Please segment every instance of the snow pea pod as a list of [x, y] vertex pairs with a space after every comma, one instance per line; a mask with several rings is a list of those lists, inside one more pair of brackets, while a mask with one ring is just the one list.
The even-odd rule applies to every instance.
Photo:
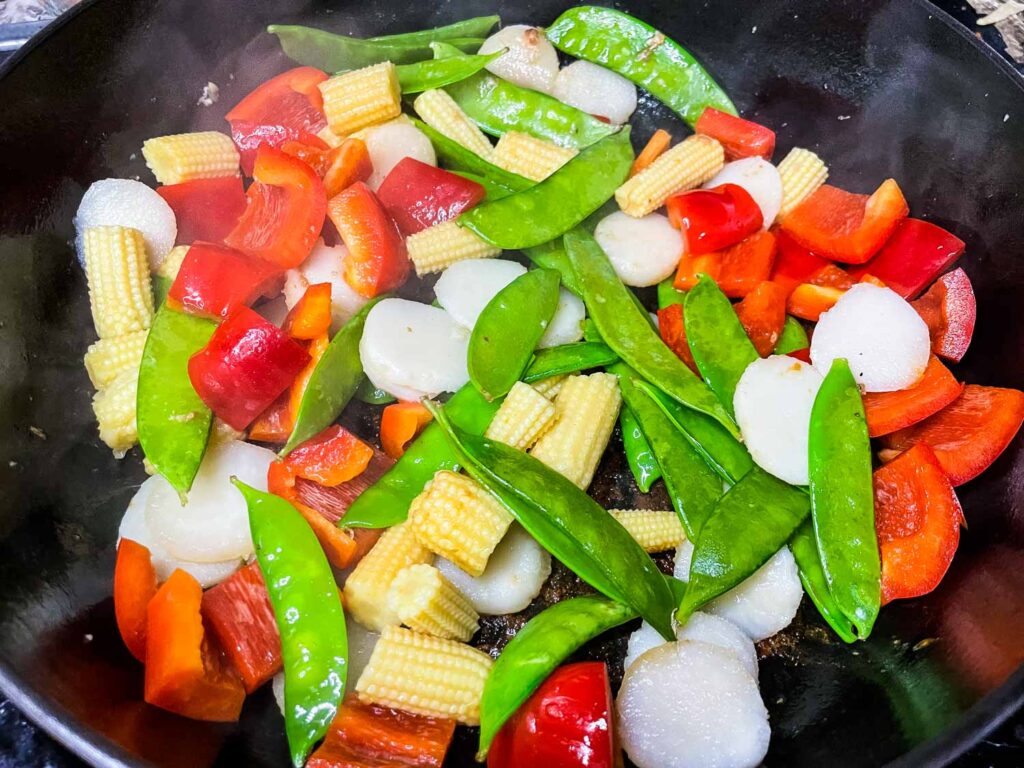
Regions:
[[628, 127], [586, 148], [550, 176], [526, 190], [496, 201], [482, 203], [463, 214], [458, 221], [488, 242], [506, 250], [515, 250], [532, 247], [551, 241], [580, 223], [612, 197], [616, 189], [627, 177], [633, 158]]
[[396, 398], [383, 390], [376, 388], [365, 376], [354, 393], [354, 397], [361, 402], [371, 405], [383, 405], [396, 402]]
[[562, 238], [560, 237], [546, 243], [523, 249], [523, 253], [538, 267], [553, 269], [560, 273], [563, 286], [577, 296], [581, 296], [582, 292], [571, 266], [564, 248]]
[[649, 25], [625, 13], [609, 8], [590, 6], [579, 6], [565, 11], [545, 32], [554, 46], [568, 55], [604, 66], [622, 75], [649, 92], [672, 109], [692, 127], [707, 106], [735, 115], [736, 108], [724, 91], [690, 53], [673, 40]]
[[[431, 58], [432, 52], [429, 43], [442, 37], [410, 38], [400, 35], [372, 40], [331, 33], [320, 29], [294, 25], [271, 25], [266, 28], [269, 33], [276, 35], [285, 54], [298, 64], [314, 67], [330, 73], [356, 69], [386, 61], [400, 64], [420, 61]], [[459, 36], [447, 38], [447, 42], [465, 51], [477, 51], [484, 38]]]
[[[487, 55], [460, 55], [456, 57], [436, 58], [408, 64], [403, 64], [396, 67], [398, 79], [403, 94], [412, 94], [435, 88], [448, 86], [471, 77], [479, 72], [489, 63], [502, 55], [506, 51], [498, 51]], [[432, 52], [436, 44], [431, 45]]]
[[457, 175], [479, 184], [485, 188], [485, 200], [496, 200], [513, 193], [513, 190], [493, 180], [478, 174], [465, 171], [456, 171], [451, 172]]
[[486, 681], [480, 703], [480, 733], [477, 760], [483, 763], [494, 738], [504, 724], [555, 669], [570, 655], [587, 642], [603, 633], [639, 617], [634, 609], [599, 595], [588, 595], [558, 602], [535, 616], [509, 641], [496, 661]]
[[345, 692], [348, 661], [348, 646], [344, 613], [332, 570], [315, 535], [300, 513], [284, 499], [254, 489], [235, 478], [231, 479], [247, 503], [254, 547], [280, 633], [285, 680], [284, 693], [285, 728], [293, 765], [300, 768], [314, 745], [324, 736], [334, 717]]
[[880, 608], [880, 557], [875, 529], [871, 450], [861, 394], [846, 359], [836, 359], [820, 388], [811, 411], [808, 452], [812, 520], [822, 566], [830, 591], [840, 609], [849, 619], [862, 639], [869, 635]]
[[651, 446], [632, 409], [627, 406], [623, 406], [620, 412], [619, 421], [627, 463], [639, 489], [644, 493], [648, 493], [653, 483], [662, 477], [661, 468]]
[[594, 368], [610, 365], [618, 360], [618, 356], [606, 345], [594, 342], [577, 342], [538, 350], [522, 378], [525, 383], [531, 383], [557, 375], [573, 373]]
[[380, 296], [369, 302], [352, 317], [333, 338], [311, 374], [302, 396], [291, 435], [280, 453], [285, 456], [301, 443], [313, 437], [334, 422], [342, 412], [363, 381], [363, 369], [359, 351], [359, 345], [366, 317], [374, 305], [384, 297]]
[[136, 407], [139, 442], [147, 459], [166, 480], [182, 495], [190, 489], [206, 449], [213, 414], [195, 392], [188, 374], [188, 359], [205, 346], [216, 328], [215, 322], [174, 310], [163, 303], [156, 312], [146, 339], [139, 371]]
[[486, 37], [493, 28], [500, 23], [500, 18], [497, 14], [488, 16], [472, 17], [442, 27], [368, 38], [372, 42], [381, 42], [411, 44], [416, 43], [424, 43], [428, 44], [434, 41], [448, 41], [454, 38], [473, 38]]
[[164, 303], [171, 287], [173, 282], [170, 278], [160, 275], [153, 275], [152, 280], [152, 288], [154, 296], [154, 306], [158, 307]]
[[801, 581], [805, 591], [817, 608], [820, 614], [842, 640], [851, 644], [857, 640], [857, 635], [851, 622], [839, 608], [830, 591], [821, 562], [820, 555], [814, 535], [813, 522], [805, 521], [798, 529], [791, 539], [789, 545], [798, 567]]
[[729, 300], [714, 281], [706, 275], [701, 275], [697, 284], [687, 294], [684, 306], [684, 320], [687, 340], [695, 362], [704, 379], [728, 412], [733, 415], [733, 397], [740, 378], [747, 367], [759, 357]]
[[[460, 465], [458, 457], [437, 425], [432, 422], [408, 447], [400, 459], [375, 483], [358, 496], [339, 523], [340, 526], [354, 528], [388, 528], [405, 520], [410, 503], [433, 477], [436, 471], [443, 469], [457, 470]], [[489, 402], [468, 382], [446, 403], [445, 412], [452, 421], [469, 433], [482, 435], [499, 407], [500, 401]]]
[[492, 164], [433, 128], [417, 118], [412, 118], [413, 124], [431, 140], [438, 157], [448, 169], [456, 171], [466, 171], [483, 177], [495, 183], [517, 192], [528, 189], [536, 184], [531, 180], [510, 172]]
[[677, 619], [682, 623], [703, 605], [734, 587], [753, 573], [788, 542], [811, 511], [807, 495], [760, 469], [756, 466], [723, 495], [701, 530], [695, 545], [686, 593], [677, 613]]
[[520, 378], [529, 364], [535, 348], [557, 309], [560, 282], [558, 273], [552, 270], [536, 269], [521, 275], [499, 291], [484, 308], [473, 328], [468, 345], [467, 366], [471, 381], [488, 401], [504, 396]]
[[578, 228], [564, 235], [566, 251], [583, 293], [583, 297], [588, 313], [606, 343], [637, 373], [683, 405], [706, 414], [718, 421], [733, 435], [739, 436], [735, 422], [705, 383], [696, 377], [674, 353], [665, 345], [652, 325], [648, 314], [638, 303], [634, 294], [620, 281], [607, 257], [592, 236]]
[[619, 127], [604, 122], [547, 94], [525, 88], [499, 78], [488, 72], [482, 72], [449, 86], [446, 90], [465, 113], [486, 133], [499, 137], [510, 130], [529, 134], [568, 148], [582, 149], [618, 131]]
[[667, 640], [675, 638], [670, 617], [674, 599], [665, 579], [652, 559], [617, 521], [576, 485], [532, 456], [501, 443], [470, 434], [451, 424], [443, 410], [428, 404], [438, 424], [461, 459], [468, 474], [492, 493], [533, 537], [558, 560], [601, 593], [636, 610]]
[[659, 283], [657, 287], [657, 298], [658, 308], [662, 309], [675, 304], [684, 305], [686, 297], [686, 292], [675, 288], [673, 282], [673, 278], [669, 277]]
[[774, 354], [787, 354], [796, 350], [807, 349], [810, 345], [806, 331], [801, 323], [795, 318], [791, 316], [787, 316], [781, 333], [774, 349]]

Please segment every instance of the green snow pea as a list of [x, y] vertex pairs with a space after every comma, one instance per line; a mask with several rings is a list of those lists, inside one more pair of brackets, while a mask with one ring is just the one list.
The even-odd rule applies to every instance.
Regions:
[[537, 344], [551, 320], [557, 307], [559, 294], [559, 274], [553, 270], [535, 269], [520, 276], [499, 291], [484, 308], [473, 328], [468, 345], [467, 364], [470, 379], [487, 400], [503, 397], [520, 378], [529, 364]]
[[773, 353], [780, 355], [803, 349], [809, 348], [809, 340], [806, 331], [800, 321], [791, 316], [787, 316], [782, 330]]
[[753, 573], [786, 544], [810, 512], [807, 495], [755, 466], [722, 496], [696, 540], [686, 593], [677, 613], [678, 620], [683, 623], [700, 607], [734, 587]]
[[155, 274], [152, 278], [152, 288], [154, 296], [154, 307], [160, 307], [165, 301], [173, 282], [170, 278]]
[[523, 253], [538, 267], [553, 269], [560, 273], [563, 286], [579, 297], [582, 292], [569, 262], [563, 244], [562, 238], [560, 237], [546, 243], [523, 249]]
[[466, 179], [479, 184], [485, 188], [485, 200], [497, 200], [512, 194], [513, 190], [493, 180], [478, 174], [469, 172], [456, 170], [451, 172]]
[[694, 448], [689, 439], [666, 415], [653, 398], [641, 387], [645, 384], [634, 371], [624, 364], [620, 363], [608, 369], [619, 377], [619, 383], [625, 405], [634, 413], [658, 463], [671, 502], [682, 523], [689, 539], [696, 540], [701, 529], [723, 494], [722, 480]]
[[659, 283], [657, 287], [657, 301], [659, 309], [663, 309], [674, 304], [684, 305], [687, 293], [675, 288], [673, 282], [673, 278], [669, 277]]
[[[473, 32], [474, 26], [461, 23], [420, 32], [366, 39], [331, 33], [320, 29], [294, 25], [269, 25], [266, 31], [277, 36], [285, 54], [299, 64], [316, 67], [329, 73], [355, 69], [386, 61], [403, 64], [432, 58], [431, 42], [443, 40], [462, 50], [476, 52], [484, 40], [480, 34], [466, 34], [466, 28]], [[497, 17], [484, 17], [491, 20]]]
[[139, 371], [136, 408], [139, 441], [147, 459], [166, 480], [182, 495], [190, 489], [206, 449], [213, 414], [196, 393], [191, 383], [188, 371], [188, 359], [207, 344], [217, 326], [215, 322], [174, 310], [163, 303], [157, 311], [146, 339]]
[[500, 23], [500, 17], [496, 15], [472, 17], [448, 25], [436, 28], [368, 38], [374, 42], [403, 43], [403, 44], [424, 43], [428, 44], [434, 41], [448, 41], [459, 38], [475, 38], [486, 37], [495, 26]]
[[413, 118], [413, 124], [430, 139], [440, 160], [442, 160], [447, 168], [454, 171], [463, 171], [481, 176], [496, 184], [518, 192], [532, 187], [535, 183], [531, 180], [505, 170], [490, 163], [433, 128], [417, 118]]
[[376, 388], [370, 380], [364, 376], [353, 396], [361, 402], [371, 405], [383, 405], [396, 402], [396, 398], [383, 390]]
[[521, 379], [526, 383], [531, 383], [557, 375], [572, 373], [599, 367], [610, 365], [618, 360], [618, 356], [606, 345], [594, 342], [577, 342], [538, 350]]
[[852, 623], [861, 639], [869, 636], [880, 607], [880, 559], [875, 529], [871, 450], [861, 393], [845, 359], [836, 359], [818, 392], [811, 412], [808, 451], [810, 491], [814, 529], [822, 566], [831, 593], [840, 609]]
[[707, 414], [718, 421], [738, 438], [738, 429], [730, 415], [703, 381], [697, 378], [663, 342], [651, 323], [649, 315], [637, 301], [635, 295], [620, 281], [607, 257], [592, 236], [577, 228], [564, 236], [567, 254], [583, 292], [583, 298], [589, 315], [606, 344], [642, 377], [685, 406]]
[[797, 564], [802, 585], [821, 615], [843, 641], [849, 643], [855, 642], [858, 638], [852, 623], [840, 609], [832, 595], [822, 567], [820, 555], [814, 534], [813, 524], [809, 519], [801, 525], [791, 539], [789, 545]]
[[551, 241], [583, 221], [613, 196], [616, 189], [627, 176], [634, 157], [627, 127], [588, 147], [546, 179], [523, 191], [497, 201], [481, 203], [459, 217], [460, 224], [469, 228], [486, 241], [506, 250], [514, 250], [532, 247]]
[[[489, 63], [502, 55], [505, 50], [485, 55], [460, 55], [456, 57], [435, 58], [409, 64], [400, 64], [396, 68], [402, 94], [412, 94], [457, 83], [475, 75]], [[434, 51], [436, 43], [432, 43], [430, 47]]]
[[746, 368], [759, 357], [729, 300], [714, 281], [706, 275], [701, 275], [697, 284], [688, 292], [684, 306], [684, 320], [687, 341], [701, 375], [729, 413], [733, 415], [733, 399], [738, 382]]
[[324, 736], [336, 713], [345, 692], [348, 661], [348, 648], [345, 619], [333, 572], [312, 530], [298, 511], [284, 499], [255, 489], [232, 477], [233, 482], [246, 500], [253, 543], [280, 634], [285, 681], [284, 704], [286, 733], [293, 764], [300, 768], [314, 745]]
[[[358, 496], [338, 525], [353, 528], [388, 528], [405, 520], [411, 503], [439, 469], [455, 470], [461, 466], [457, 455], [449, 445], [440, 427], [432, 422], [409, 446], [400, 459], [379, 480]], [[500, 404], [499, 400], [489, 402], [468, 382], [446, 403], [445, 410], [448, 417], [466, 431], [481, 436], [490, 423]]]
[[470, 434], [451, 424], [443, 410], [428, 404], [452, 448], [458, 453], [467, 473], [497, 497], [523, 527], [552, 555], [601, 593], [636, 610], [666, 639], [674, 638], [671, 620], [673, 597], [666, 581], [654, 562], [625, 529], [589, 496], [570, 481], [529, 454], [501, 443]]
[[620, 411], [619, 420], [626, 460], [639, 489], [644, 493], [648, 493], [654, 482], [662, 477], [661, 468], [651, 446], [632, 409], [625, 404]]
[[364, 378], [359, 346], [366, 317], [374, 305], [384, 296], [370, 301], [355, 315], [351, 318], [333, 338], [311, 374], [301, 399], [292, 433], [280, 453], [284, 457], [301, 443], [313, 437], [335, 421], [361, 385]]
[[582, 149], [618, 131], [619, 127], [604, 122], [547, 94], [525, 88], [499, 78], [488, 72], [482, 72], [452, 85], [446, 89], [463, 111], [486, 133], [499, 137], [508, 131], [517, 131], [545, 139], [561, 146]]
[[488, 675], [480, 702], [480, 733], [477, 760], [483, 763], [494, 738], [504, 724], [554, 670], [570, 655], [587, 642], [605, 632], [637, 618], [638, 614], [634, 609], [599, 595], [588, 595], [558, 602], [533, 617], [507, 644]]
[[735, 116], [736, 110], [728, 96], [691, 54], [674, 41], [644, 22], [618, 10], [594, 6], [578, 6], [565, 11], [545, 32], [554, 46], [568, 55], [604, 66], [622, 75], [649, 92], [672, 109], [692, 127], [705, 108], [710, 106]]

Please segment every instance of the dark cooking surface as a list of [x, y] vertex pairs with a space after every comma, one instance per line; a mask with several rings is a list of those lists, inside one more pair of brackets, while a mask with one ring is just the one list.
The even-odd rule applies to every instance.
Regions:
[[[160, 765], [207, 765], [220, 750], [221, 764], [284, 765], [280, 723], [267, 690], [253, 698], [239, 731], [184, 722], [139, 704], [139, 675], [117, 640], [108, 599], [113, 530], [141, 470], [137, 462], [115, 464], [97, 444], [88, 405], [89, 388], [78, 359], [85, 347], [87, 315], [81, 275], [67, 266], [70, 216], [86, 184], [96, 177], [147, 173], [138, 160], [127, 159], [149, 133], [218, 126], [224, 110], [265, 74], [239, 65], [272, 50], [263, 43], [237, 50], [259, 27], [246, 13], [282, 19], [308, 5], [303, 1], [195, 4], [108, 0], [73, 24], [79, 47], [68, 29], [51, 43], [45, 67], [30, 60], [12, 74], [21, 90], [0, 91], [5, 107], [18, 95], [18, 118], [0, 114], [0, 491], [0, 652], [32, 686], [55, 694], [76, 717], [147, 754]], [[833, 166], [836, 183], [862, 189], [889, 173], [900, 180], [917, 214], [932, 216], [968, 241], [981, 313], [975, 346], [958, 372], [979, 383], [1024, 386], [1018, 358], [1024, 332], [1018, 315], [1023, 288], [1021, 200], [1014, 194], [1024, 170], [1022, 93], [994, 74], [996, 67], [911, 0], [792, 3], [798, 12], [773, 19], [783, 3], [739, 2], [725, 15], [721, 3], [675, 2], [645, 13], [639, 1], [626, 6], [677, 35], [708, 63], [740, 105], [779, 130], [781, 151], [796, 142], [820, 147]], [[1003, 680], [1023, 659], [1024, 556], [1017, 526], [1021, 481], [1021, 440], [986, 478], [962, 489], [971, 528], [947, 584], [931, 598], [887, 609], [874, 639], [852, 655], [814, 628], [797, 628], [762, 667], [762, 688], [773, 715], [773, 749], [768, 765], [861, 765], [877, 763], [942, 730], [970, 703]], [[433, 4], [377, 1], [373, 18], [355, 19], [344, 11], [319, 18], [326, 25], [368, 33], [412, 28], [494, 9], [491, 2], [462, 2], [429, 15]], [[79, 765], [4, 706], [0, 708], [0, 765]], [[963, 765], [1021, 765], [1024, 753], [1011, 725], [989, 740], [1011, 745], [977, 750]], [[509, 19], [545, 22], [556, 16], [558, 2], [501, 3]], [[192, 106], [207, 77], [222, 85], [222, 103], [205, 112]], [[641, 139], [665, 116], [648, 104]], [[200, 17], [229, 9], [235, 22]], [[43, 427], [47, 441], [31, 435], [29, 425]], [[138, 30], [121, 47], [120, 29]], [[96, 90], [78, 90], [78, 83], [97, 83]], [[623, 491], [609, 482], [603, 496]], [[932, 758], [956, 748], [939, 746]]]

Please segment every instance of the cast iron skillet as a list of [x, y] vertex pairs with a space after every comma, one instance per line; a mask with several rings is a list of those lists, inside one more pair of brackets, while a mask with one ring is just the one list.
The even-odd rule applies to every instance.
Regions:
[[[361, 35], [422, 28], [499, 10], [507, 22], [549, 23], [563, 7], [561, 0], [461, 0], [440, 4], [379, 0], [369, 3], [254, 0], [106, 0], [84, 4], [10, 61], [0, 87], [0, 687], [29, 716], [92, 764], [107, 766], [286, 765], [281, 720], [267, 689], [252, 697], [238, 726], [212, 726], [185, 721], [141, 704], [141, 671], [120, 645], [109, 598], [116, 525], [143, 472], [137, 453], [116, 462], [96, 437], [81, 357], [92, 335], [84, 281], [70, 248], [73, 212], [90, 181], [109, 176], [151, 179], [138, 154], [144, 137], [199, 128], [223, 129], [223, 113], [259, 81], [287, 66], [262, 29], [268, 22], [296, 20]], [[803, 2], [637, 0], [626, 9], [665, 29], [703, 60], [746, 113], [778, 130], [781, 154], [795, 144], [821, 150], [840, 186], [867, 192], [888, 175], [899, 179], [916, 215], [933, 219], [968, 241], [967, 269], [977, 290], [980, 312], [974, 345], [957, 373], [972, 382], [1022, 387], [1024, 248], [1021, 181], [1024, 176], [1024, 96], [1021, 79], [950, 19], [920, 0], [807, 0]], [[1012, 712], [1024, 694], [1024, 478], [1024, 456], [1019, 439], [984, 477], [960, 489], [970, 526], [943, 587], [927, 598], [886, 608], [871, 641], [851, 650], [839, 643], [805, 610], [795, 627], [764, 648], [760, 683], [773, 720], [770, 766], [932, 765], [951, 760]], [[633, 487], [611, 458], [596, 491], [605, 503], [631, 503]], [[675, 123], [664, 109], [644, 98], [636, 139], [641, 143], [656, 126]], [[466, 733], [453, 748], [451, 765], [469, 765], [474, 734]], [[208, 109], [195, 103], [208, 80], [220, 85], [221, 101]], [[621, 636], [602, 645], [622, 654]]]

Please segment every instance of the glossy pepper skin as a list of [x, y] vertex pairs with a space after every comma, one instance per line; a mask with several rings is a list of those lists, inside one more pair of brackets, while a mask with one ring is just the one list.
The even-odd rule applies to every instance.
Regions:
[[614, 719], [607, 669], [603, 662], [584, 662], [560, 667], [542, 684], [498, 734], [489, 752], [487, 768], [516, 768], [520, 766], [542, 766], [546, 768], [615, 768], [616, 750], [612, 731]]
[[918, 219], [907, 218], [902, 221], [882, 248], [871, 260], [862, 266], [851, 270], [851, 276], [857, 280], [868, 273], [884, 282], [886, 286], [908, 299], [914, 298], [963, 254], [966, 244], [950, 232], [932, 223]]
[[483, 186], [475, 182], [407, 156], [395, 166], [384, 180], [377, 192], [380, 202], [395, 221], [404, 235], [410, 235], [437, 224], [454, 219], [461, 213], [482, 201], [487, 193]]
[[139, 661], [145, 663], [146, 653], [146, 638], [147, 606], [157, 591], [157, 579], [148, 548], [132, 540], [123, 538], [118, 544], [113, 586], [115, 617], [120, 634], [130, 653]]
[[188, 365], [189, 377], [196, 392], [211, 410], [234, 429], [243, 430], [288, 387], [310, 359], [308, 353], [279, 329], [250, 309], [243, 307], [230, 316], [219, 326], [206, 346], [190, 358]]
[[775, 132], [766, 127], [708, 106], [701, 114], [694, 128], [696, 133], [709, 136], [717, 140], [723, 147], [727, 161], [756, 156], [770, 160], [774, 151], [776, 140]]
[[761, 229], [763, 222], [762, 210], [745, 189], [735, 184], [724, 184], [714, 188], [694, 190], [671, 196], [666, 203], [671, 224], [685, 233], [687, 245], [687, 254], [695, 256], [722, 250], [739, 242]]
[[168, 294], [168, 300], [188, 313], [210, 318], [223, 318], [240, 307], [249, 305], [281, 279], [282, 271], [265, 260], [251, 258], [240, 252], [224, 246], [199, 242], [190, 247]]
[[168, 204], [174, 212], [177, 225], [177, 243], [189, 245], [198, 241], [221, 242], [233, 229], [246, 208], [246, 198], [241, 176], [219, 178], [199, 179], [178, 184], [158, 186], [156, 191]]
[[968, 351], [973, 335], [977, 313], [976, 300], [971, 282], [964, 270], [958, 268], [940, 277], [925, 294], [911, 304], [928, 325], [933, 353], [945, 359], [958, 363]]

